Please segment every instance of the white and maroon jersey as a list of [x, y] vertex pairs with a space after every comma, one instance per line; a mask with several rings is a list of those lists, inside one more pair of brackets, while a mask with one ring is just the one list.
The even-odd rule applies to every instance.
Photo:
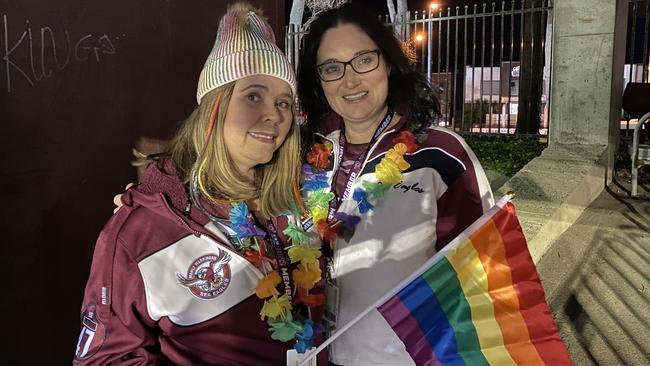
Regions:
[[[350, 241], [338, 239], [334, 245], [332, 276], [335, 280], [338, 290], [338, 308], [328, 310], [336, 315], [336, 322], [339, 327], [351, 321], [416, 270], [439, 249], [448, 243], [492, 206], [494, 202], [488, 180], [475, 155], [460, 136], [445, 128], [430, 128], [426, 140], [419, 145], [417, 150], [404, 156], [410, 167], [403, 172], [403, 180], [394, 186], [378, 201], [373, 209], [364, 214]], [[399, 366], [414, 365], [403, 344], [385, 320], [377, 311], [373, 311], [334, 341], [330, 347], [330, 359], [334, 364], [362, 366]], [[363, 180], [377, 181], [373, 173], [388, 149], [394, 146], [393, 140], [408, 121], [403, 115], [397, 124], [383, 133], [368, 149], [368, 154], [356, 179], [351, 184], [350, 192], [362, 186]], [[328, 174], [331, 188], [338, 184], [336, 192], [344, 192], [346, 183], [338, 179], [334, 182], [335, 173], [341, 164], [339, 160], [339, 139], [342, 122], [338, 116], [332, 114], [325, 124], [330, 129], [320, 136], [333, 144], [332, 162]], [[338, 212], [359, 215], [358, 204], [351, 197], [341, 202]], [[327, 301], [334, 305], [337, 301]]]
[[91, 270], [84, 297], [81, 318], [82, 327], [75, 350], [74, 364], [79, 365], [147, 365], [156, 364], [201, 365], [286, 365], [286, 351], [294, 346], [291, 342], [283, 343], [271, 339], [266, 322], [262, 321], [259, 314], [263, 302], [254, 295], [254, 288], [262, 275], [259, 270], [228, 245], [225, 237], [194, 210], [188, 215], [172, 207], [186, 207], [187, 199], [183, 186], [175, 176], [167, 175], [150, 166], [145, 183], [123, 194], [123, 205], [102, 230], [96, 245]]

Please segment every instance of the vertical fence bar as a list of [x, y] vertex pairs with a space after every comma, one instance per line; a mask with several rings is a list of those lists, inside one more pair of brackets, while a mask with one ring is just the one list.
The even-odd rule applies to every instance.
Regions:
[[[553, 20], [554, 14], [551, 13], [554, 12], [552, 0], [548, 0], [548, 8], [546, 14], [547, 23], [547, 27], [549, 27], [548, 22], [551, 22], [550, 28], [551, 33], [550, 44], [545, 46], [548, 47], [548, 57], [545, 58], [549, 64], [548, 68], [552, 68], [553, 53], [555, 45], [552, 39], [552, 34], [554, 31], [554, 25]], [[553, 89], [551, 86], [551, 76], [549, 71], [548, 75], [547, 102], [547, 111], [546, 138], [546, 142], [548, 142], [548, 138], [550, 134], [550, 128], [551, 120], [550, 120]]]
[[[489, 128], [490, 134], [492, 131], [492, 127], [493, 93], [493, 79], [494, 57], [494, 24], [495, 18], [494, 13], [495, 15], [496, 8], [495, 2], [492, 2], [491, 16], [490, 23], [491, 28], [490, 35], [490, 47], [491, 45], [490, 54], [490, 86], [489, 109]], [[497, 133], [501, 132], [497, 128]]]
[[418, 47], [417, 37], [418, 31], [418, 25], [417, 21], [419, 16], [419, 12], [417, 10], [413, 12], [409, 11], [410, 14], [409, 21], [406, 25], [411, 31], [409, 31], [411, 37], [407, 39], [407, 42], [414, 47], [415, 53], [415, 58], [417, 67], [419, 68], [418, 71], [421, 71], [422, 66], [420, 59], [420, 53]]
[[[481, 66], [480, 77], [480, 109], [480, 119], [481, 123], [480, 132], [483, 132], [484, 118], [485, 118], [483, 106], [485, 93], [484, 88], [484, 78], [485, 56], [485, 42], [486, 34], [485, 36], [486, 28], [486, 15], [485, 17], [487, 3], [482, 3], [482, 16], [481, 21], [482, 25], [481, 42], [481, 58], [480, 62]], [[488, 127], [488, 133], [490, 132]]]
[[430, 35], [427, 28], [426, 30], [427, 23], [427, 19], [428, 15], [426, 14], [424, 10], [422, 10], [422, 33], [427, 37], [423, 40], [422, 45], [422, 73], [426, 75], [427, 69], [426, 65], [427, 59], [427, 51], [429, 44], [429, 38], [431, 38], [431, 33]]
[[[498, 115], [498, 119], [499, 129], [502, 125], [502, 120], [501, 120], [503, 113], [502, 100], [501, 96], [502, 92], [501, 88], [503, 84], [503, 81], [501, 77], [501, 68], [503, 63], [504, 51], [504, 30], [505, 8], [505, 1], [501, 1], [500, 30], [500, 49], [498, 66], [499, 78], [499, 83], [498, 104], [499, 108]], [[509, 133], [509, 126], [506, 125], [506, 133]]]
[[425, 64], [427, 58], [427, 54], [426, 49], [428, 45], [428, 40], [430, 36], [426, 31], [425, 29], [426, 19], [426, 14], [424, 10], [421, 13], [421, 33], [426, 39], [421, 42], [422, 50], [422, 72], [424, 75], [427, 71], [427, 67], [426, 69]]
[[[539, 15], [539, 53], [541, 57], [540, 62], [540, 68], [541, 76], [539, 80], [541, 81], [537, 86], [537, 93], [534, 94], [541, 96], [536, 102], [540, 105], [538, 120], [539, 118], [539, 125], [535, 134], [537, 135], [541, 135], [541, 130], [544, 125], [544, 107], [545, 107], [542, 103], [542, 99], [541, 97], [544, 92], [544, 47], [546, 46], [544, 43], [546, 31], [545, 33], [544, 28], [544, 0], [540, 0], [540, 4], [539, 8], [537, 12]], [[548, 103], [548, 98], [546, 98], [546, 103]]]
[[419, 45], [417, 41], [418, 29], [418, 25], [417, 21], [419, 16], [419, 13], [416, 9], [413, 14], [414, 21], [409, 20], [406, 26], [410, 29], [413, 25], [413, 38], [408, 38], [407, 40], [408, 44], [413, 46], [415, 53], [416, 67], [418, 67], [418, 71], [421, 71], [423, 65], [420, 60], [420, 56]]
[[636, 1], [631, 1], [630, 3], [632, 6], [632, 41], [630, 44], [630, 70], [628, 80], [629, 83], [634, 82], [634, 78], [636, 75], [636, 73], [633, 74], [632, 71], [634, 68], [634, 45], [636, 42], [636, 10], [637, 12], [636, 5]]
[[[440, 103], [441, 111], [441, 116], [444, 117], [444, 113], [446, 113], [446, 107], [443, 112], [443, 104], [444, 102], [442, 93], [440, 93], [441, 77], [441, 73], [442, 73], [441, 69], [442, 57], [441, 49], [442, 37], [442, 8], [440, 8], [438, 15], [437, 21], [438, 25], [438, 38], [437, 61], [437, 76], [436, 80], [437, 84], [436, 88], [437, 88], [436, 92], [438, 93]], [[447, 122], [445, 119], [445, 123]]]
[[432, 48], [433, 26], [432, 28], [433, 22], [433, 16], [432, 11], [430, 8], [428, 12], [427, 27], [427, 71], [426, 73], [428, 82], [431, 84], [432, 60]]
[[509, 57], [508, 80], [508, 104], [506, 109], [507, 111], [507, 121], [508, 129], [510, 129], [511, 117], [511, 113], [510, 113], [512, 101], [512, 65], [514, 57], [514, 31], [515, 15], [514, 8], [515, 4], [515, 0], [511, 0], [510, 26], [510, 38]]
[[455, 9], [456, 11], [454, 38], [455, 42], [454, 43], [454, 61], [453, 63], [454, 67], [453, 82], [452, 105], [453, 114], [454, 122], [454, 130], [456, 130], [456, 122], [458, 118], [456, 114], [457, 109], [456, 104], [458, 103], [457, 98], [457, 87], [458, 65], [458, 28], [459, 8], [457, 5]]
[[[519, 77], [518, 100], [518, 113], [521, 106], [522, 101], [521, 98], [521, 81], [522, 72], [524, 64], [523, 53], [524, 42], [525, 42], [524, 38], [525, 6], [525, 0], [521, 0], [520, 19], [520, 31], [519, 54], [519, 58], [520, 72]], [[516, 120], [518, 125], [520, 123], [519, 118], [519, 112]], [[518, 130], [519, 129], [515, 128], [515, 134], [519, 134]]]
[[463, 76], [464, 78], [462, 82], [463, 87], [462, 88], [463, 92], [462, 103], [461, 131], [465, 130], [464, 124], [465, 120], [465, 116], [466, 94], [466, 88], [468, 76], [467, 73], [468, 68], [467, 65], [467, 33], [468, 11], [468, 7], [466, 4], [464, 7], [463, 32], [464, 39], [463, 44], [463, 56], [464, 60], [463, 65]]
[[419, 22], [420, 12], [415, 10], [414, 17], [414, 21], [412, 21], [413, 25], [413, 33], [415, 41], [414, 43], [416, 48], [416, 55], [419, 66], [419, 71], [423, 73], [425, 72], [424, 67], [424, 45], [421, 41], [417, 41], [417, 36], [424, 32], [419, 30], [420, 26]]
[[[416, 40], [418, 29], [417, 18], [418, 20], [419, 13], [416, 9], [413, 13], [409, 10], [407, 13], [409, 14], [409, 20], [406, 24], [406, 26], [409, 30], [409, 34], [413, 36], [412, 38], [407, 38], [406, 41], [410, 45], [412, 45], [415, 52], [415, 60], [417, 65], [420, 61], [420, 57], [418, 49]], [[421, 67], [421, 64], [416, 66]], [[414, 29], [411, 31], [411, 27]]]
[[451, 99], [451, 95], [449, 77], [449, 34], [450, 24], [451, 12], [451, 8], [447, 8], [447, 32], [446, 36], [447, 40], [445, 43], [445, 49], [447, 50], [447, 54], [445, 57], [445, 103], [446, 109], [445, 107], [447, 118], [447, 125], [451, 125], [452, 129], [455, 127], [451, 120], [451, 115], [452, 111], [449, 108], [449, 103]]
[[[627, 77], [627, 82], [631, 82], [632, 78], [632, 74], [633, 56], [630, 50], [631, 49], [626, 48], [626, 56], [625, 65], [629, 64], [629, 68], [627, 72], [628, 76]], [[630, 115], [626, 114], [625, 117], [626, 122], [625, 123], [625, 132], [624, 134], [627, 139], [629, 135]], [[631, 0], [628, 5], [628, 21], [629, 19], [629, 14], [632, 14], [632, 18], [634, 18], [634, 12], [635, 10], [633, 1]], [[634, 28], [628, 22], [628, 26], [629, 26], [627, 38], [631, 36], [633, 37], [634, 32]], [[625, 71], [624, 73], [624, 79], [625, 77]]]
[[[477, 16], [476, 18], [477, 10], [477, 4], [474, 4], [473, 10], [472, 43], [472, 78], [471, 76], [472, 84], [472, 89], [470, 109], [471, 121], [470, 132], [473, 128], [474, 118], [474, 111], [473, 113], [474, 105], [475, 78], [476, 62], [476, 24]], [[480, 118], [479, 120], [479, 130], [480, 128]]]
[[643, 64], [643, 72], [641, 75], [641, 82], [650, 83], [650, 70], [648, 70], [650, 59], [648, 59], [648, 35], [650, 32], [650, 1], [645, 1], [645, 24], [643, 28], [643, 58], [640, 60]]
[[[530, 5], [532, 6], [528, 9], [530, 14], [529, 20], [530, 20], [530, 40], [524, 40], [524, 50], [526, 47], [526, 42], [530, 42], [528, 47], [530, 51], [528, 55], [530, 59], [530, 65], [527, 90], [532, 92], [533, 88], [533, 67], [534, 55], [533, 50], [535, 19], [535, 11], [534, 13], [535, 0], [533, 0]], [[527, 113], [526, 120], [529, 121], [534, 117], [531, 112], [532, 108], [531, 109], [532, 98], [528, 97], [527, 100]], [[526, 127], [526, 135], [530, 133]], [[522, 63], [525, 61], [522, 55]], [[525, 24], [524, 26], [524, 34], [525, 32]], [[525, 4], [525, 0], [523, 1]]]
[[419, 53], [417, 48], [416, 39], [418, 29], [417, 18], [420, 12], [416, 11], [410, 11], [410, 10], [407, 12], [408, 16], [408, 21], [405, 25], [408, 30], [409, 37], [405, 39], [408, 44], [412, 46], [415, 51], [415, 57], [416, 63], [419, 62]]
[[[530, 15], [530, 36], [529, 45], [530, 55], [529, 53], [530, 61], [530, 75], [528, 85], [528, 90], [532, 92], [533, 90], [533, 82], [534, 78], [533, 74], [534, 68], [534, 62], [535, 56], [534, 52], [535, 42], [535, 19], [536, 12], [535, 8], [536, 4], [536, 0], [533, 0], [529, 9]], [[532, 98], [528, 98], [528, 115], [526, 119], [531, 120], [538, 117], [532, 115], [532, 108], [531, 104], [539, 101], [532, 100]], [[527, 130], [526, 135], [530, 134], [532, 132]]]

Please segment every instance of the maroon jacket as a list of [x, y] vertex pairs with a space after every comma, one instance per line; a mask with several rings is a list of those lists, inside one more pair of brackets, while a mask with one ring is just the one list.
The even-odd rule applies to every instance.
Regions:
[[190, 205], [183, 185], [175, 175], [167, 175], [152, 165], [143, 184], [126, 192], [122, 197], [124, 204], [104, 227], [98, 238], [82, 307], [82, 329], [76, 346], [74, 364], [79, 365], [104, 365], [109, 364], [132, 365], [168, 364], [191, 365], [286, 365], [286, 350], [293, 348], [292, 342], [282, 343], [271, 339], [267, 325], [258, 314], [264, 302], [255, 296], [253, 290], [262, 273], [227, 245], [225, 237], [202, 215], [192, 207], [189, 214], [182, 211]]

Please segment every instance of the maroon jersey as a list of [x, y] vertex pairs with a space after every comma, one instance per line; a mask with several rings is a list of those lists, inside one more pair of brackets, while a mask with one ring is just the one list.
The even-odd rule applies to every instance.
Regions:
[[254, 295], [254, 288], [262, 275], [258, 269], [230, 247], [224, 235], [194, 210], [189, 214], [182, 211], [189, 203], [183, 185], [176, 176], [163, 173], [158, 168], [150, 167], [144, 183], [126, 192], [122, 198], [124, 204], [105, 226], [97, 240], [90, 274], [84, 296], [81, 318], [81, 330], [76, 347], [74, 363], [78, 365], [139, 365], [162, 364], [195, 365], [286, 365], [286, 350], [293, 347], [292, 342], [283, 343], [271, 339], [268, 326], [258, 315], [264, 302]]

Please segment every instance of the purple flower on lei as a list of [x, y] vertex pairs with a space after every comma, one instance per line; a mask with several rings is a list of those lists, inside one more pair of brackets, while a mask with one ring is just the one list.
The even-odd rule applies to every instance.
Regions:
[[310, 164], [303, 164], [303, 189], [308, 191], [312, 191], [328, 187], [327, 176], [326, 171], [314, 172]]
[[341, 212], [337, 212], [334, 217], [339, 220], [342, 224], [345, 229], [349, 230], [353, 230], [356, 226], [361, 220], [362, 219], [358, 216], [354, 215], [349, 215], [345, 213]]
[[229, 217], [233, 225], [232, 229], [234, 230], [236, 234], [240, 239], [248, 237], [254, 237], [256, 236], [263, 237], [267, 234], [261, 229], [252, 223], [248, 218], [249, 210], [247, 206], [244, 202], [239, 202], [230, 209]]
[[239, 238], [254, 237], [263, 237], [267, 234], [262, 229], [255, 225], [249, 222], [250, 223], [233, 225], [233, 229]]

